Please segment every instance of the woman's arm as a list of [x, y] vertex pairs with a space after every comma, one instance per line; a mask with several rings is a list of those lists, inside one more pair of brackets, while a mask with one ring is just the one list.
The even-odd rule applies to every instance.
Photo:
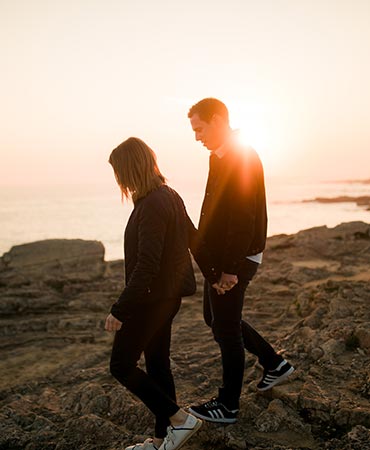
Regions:
[[125, 315], [142, 300], [149, 296], [150, 292], [150, 287], [154, 278], [158, 275], [163, 251], [167, 227], [169, 213], [164, 206], [154, 202], [146, 201], [140, 212], [138, 220], [138, 247], [137, 262], [128, 282], [117, 301], [112, 307], [111, 312], [113, 316], [122, 321]]

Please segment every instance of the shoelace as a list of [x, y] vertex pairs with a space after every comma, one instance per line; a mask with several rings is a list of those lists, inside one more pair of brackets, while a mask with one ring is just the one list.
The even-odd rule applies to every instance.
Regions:
[[215, 407], [218, 406], [218, 401], [215, 399], [213, 399], [203, 405], [207, 408]]
[[170, 425], [167, 429], [167, 435], [164, 439], [164, 446], [170, 442], [173, 444], [175, 443], [175, 436], [173, 432], [173, 427], [171, 426]]

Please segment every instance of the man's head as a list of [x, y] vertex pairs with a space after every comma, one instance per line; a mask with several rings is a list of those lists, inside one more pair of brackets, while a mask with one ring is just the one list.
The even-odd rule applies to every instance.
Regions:
[[191, 107], [188, 113], [192, 128], [195, 133], [195, 139], [202, 142], [205, 147], [209, 150], [215, 150], [221, 146], [225, 141], [230, 133], [229, 116], [227, 107], [220, 100], [213, 98], [205, 98]]

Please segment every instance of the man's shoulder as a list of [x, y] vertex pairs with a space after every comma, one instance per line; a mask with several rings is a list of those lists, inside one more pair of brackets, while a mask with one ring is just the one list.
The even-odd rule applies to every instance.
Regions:
[[256, 150], [251, 146], [239, 144], [235, 145], [229, 155], [229, 159], [231, 163], [235, 166], [239, 167], [241, 169], [245, 168], [249, 168], [256, 167], [254, 168], [262, 167], [262, 163], [260, 158]]

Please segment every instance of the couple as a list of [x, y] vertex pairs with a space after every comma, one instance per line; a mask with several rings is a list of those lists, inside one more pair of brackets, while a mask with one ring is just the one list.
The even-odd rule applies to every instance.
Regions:
[[[203, 420], [225, 424], [236, 423], [245, 365], [245, 349], [256, 355], [265, 372], [257, 387], [261, 391], [267, 390], [291, 374], [294, 368], [275, 351], [241, 316], [245, 290], [261, 263], [266, 238], [267, 220], [263, 170], [259, 157], [251, 148], [242, 148], [229, 125], [228, 110], [222, 102], [213, 98], [205, 98], [191, 107], [188, 114], [195, 136], [210, 152], [210, 167], [198, 230], [193, 225], [178, 194], [168, 186], [157, 165], [154, 152], [140, 139], [130, 138], [113, 150], [109, 159], [123, 197], [132, 199], [134, 208], [126, 227], [124, 241], [126, 285], [106, 320], [105, 329], [115, 333], [110, 365], [112, 375], [131, 392], [141, 399], [156, 417], [155, 436], [142, 443], [130, 446], [125, 450], [178, 450], [201, 426]], [[220, 347], [223, 372], [223, 383], [216, 397], [206, 403], [189, 407], [189, 413], [177, 405], [175, 387], [170, 365], [170, 345], [172, 321], [180, 308], [181, 297], [195, 293], [195, 281], [189, 253], [189, 247], [204, 276], [204, 318]], [[140, 369], [137, 364], [143, 352], [145, 356], [146, 372]]]

